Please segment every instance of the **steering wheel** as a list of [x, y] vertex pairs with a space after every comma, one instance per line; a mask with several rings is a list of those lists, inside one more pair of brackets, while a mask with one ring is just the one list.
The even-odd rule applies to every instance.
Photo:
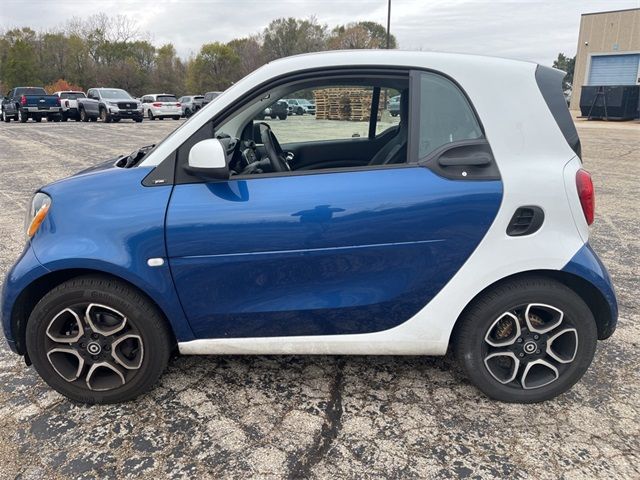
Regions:
[[259, 125], [260, 136], [271, 165], [274, 172], [283, 172], [292, 171], [287, 161], [286, 156], [273, 132], [268, 124], [262, 121]]

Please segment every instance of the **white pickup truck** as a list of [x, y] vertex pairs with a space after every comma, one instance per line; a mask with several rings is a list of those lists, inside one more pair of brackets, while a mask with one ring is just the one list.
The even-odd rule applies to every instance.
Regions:
[[60, 98], [60, 104], [62, 108], [62, 121], [66, 121], [70, 118], [80, 122], [80, 115], [78, 107], [78, 98], [86, 98], [86, 94], [81, 91], [58, 91], [53, 94], [56, 95]]

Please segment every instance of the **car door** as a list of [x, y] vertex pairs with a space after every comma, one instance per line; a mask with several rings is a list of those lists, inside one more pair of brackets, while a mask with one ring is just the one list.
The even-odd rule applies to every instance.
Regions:
[[[416, 111], [410, 112], [410, 130], [417, 132], [410, 140], [408, 164], [250, 176], [214, 182], [192, 181], [175, 185], [166, 216], [166, 241], [170, 268], [182, 306], [197, 338], [297, 336], [367, 333], [389, 329], [404, 322], [424, 307], [455, 274], [479, 243], [495, 217], [501, 201], [502, 187], [489, 147], [466, 99], [453, 83], [445, 79], [452, 95], [462, 97], [451, 104], [465, 111], [449, 115], [446, 102], [435, 102], [451, 125], [464, 116], [474, 119], [470, 134], [457, 138], [444, 127], [434, 134], [433, 112], [423, 115]], [[420, 96], [442, 95], [415, 80], [410, 104], [420, 109], [431, 108]], [[178, 149], [178, 169], [185, 160], [188, 148]], [[437, 161], [443, 155], [449, 159], [441, 165]], [[435, 145], [442, 139], [452, 139], [444, 145]], [[459, 169], [470, 170], [464, 176]]]
[[17, 113], [16, 104], [15, 93], [15, 89], [14, 89], [7, 94], [7, 100], [4, 107], [7, 113], [7, 115], [14, 115]]

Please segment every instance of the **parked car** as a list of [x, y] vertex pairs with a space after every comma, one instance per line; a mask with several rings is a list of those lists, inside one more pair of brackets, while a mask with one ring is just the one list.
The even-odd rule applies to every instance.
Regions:
[[[310, 112], [307, 111], [308, 105], [304, 103], [303, 104], [303, 100], [297, 99], [287, 99], [285, 100], [288, 104], [288, 111], [289, 115], [303, 115]], [[315, 105], [313, 105], [313, 110], [315, 115]], [[309, 102], [305, 100], [304, 102]]]
[[118, 122], [122, 119], [129, 118], [139, 123], [143, 121], [143, 112], [142, 103], [132, 97], [129, 93], [122, 89], [114, 88], [92, 88], [87, 91], [87, 98], [80, 98], [77, 100], [80, 117], [83, 122], [96, 121], [99, 117], [104, 123]]
[[143, 111], [150, 120], [169, 118], [173, 118], [175, 120], [179, 120], [182, 115], [182, 108], [181, 104], [173, 94], [147, 94], [142, 97]]
[[397, 96], [390, 97], [387, 103], [387, 108], [390, 114], [394, 117], [398, 116], [400, 113], [400, 95], [395, 95]]
[[273, 119], [279, 118], [281, 120], [286, 120], [288, 115], [288, 106], [287, 102], [282, 100], [283, 101], [278, 101], [273, 104], [265, 109], [256, 116], [256, 119], [263, 120], [267, 116]]
[[202, 103], [202, 106], [206, 105], [219, 96], [222, 92], [216, 91], [213, 91], [205, 93]]
[[55, 95], [48, 95], [43, 87], [16, 87], [7, 93], [3, 99], [1, 105], [3, 121], [8, 123], [13, 119], [25, 123], [30, 117], [39, 123], [44, 117], [48, 120], [59, 121], [61, 118], [60, 111], [61, 113], [60, 99]]
[[181, 105], [182, 111], [182, 115], [187, 118], [188, 118], [202, 107], [204, 96], [200, 95], [181, 96], [178, 100]]
[[70, 118], [80, 122], [80, 114], [78, 108], [78, 99], [82, 98], [86, 98], [86, 94], [81, 91], [58, 91], [53, 94], [59, 97], [62, 110], [61, 116], [63, 121], [66, 121]]
[[[507, 402], [539, 402], [564, 393], [583, 376], [594, 356], [597, 342], [613, 335], [617, 320], [617, 302], [609, 274], [587, 241], [594, 216], [594, 191], [590, 175], [582, 167], [579, 138], [563, 99], [562, 72], [528, 62], [464, 55], [382, 50], [301, 55], [270, 62], [239, 82], [156, 146], [147, 147], [38, 189], [27, 209], [27, 245], [4, 281], [1, 306], [3, 328], [10, 348], [25, 358], [52, 388], [77, 401], [91, 403], [125, 402], [150, 388], [160, 376], [175, 348], [182, 354], [304, 354], [443, 355], [451, 349], [473, 383], [490, 397]], [[324, 89], [328, 83], [335, 87], [397, 89], [401, 94], [399, 123], [377, 134], [375, 116], [370, 117], [367, 136], [352, 138], [353, 122], [344, 121], [329, 129], [302, 129], [294, 122], [278, 123], [277, 133], [264, 122], [254, 122], [269, 95], [290, 96], [300, 90]]]
[[310, 101], [311, 100], [303, 99], [297, 99], [298, 105], [299, 105], [304, 109], [304, 113], [312, 115], [315, 115], [316, 111], [316, 109], [315, 104]]

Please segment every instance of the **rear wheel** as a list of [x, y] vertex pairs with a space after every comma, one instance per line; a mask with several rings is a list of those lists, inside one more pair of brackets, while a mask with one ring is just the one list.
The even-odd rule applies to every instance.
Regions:
[[11, 117], [7, 116], [6, 111], [4, 110], [2, 110], [2, 118], [5, 123], [10, 123], [11, 119]]
[[179, 116], [174, 116], [173, 119], [176, 120], [180, 120], [181, 117]]
[[597, 328], [592, 312], [576, 293], [561, 283], [549, 279], [532, 277], [516, 280], [493, 289], [475, 301], [467, 310], [456, 333], [454, 341], [456, 355], [469, 379], [489, 397], [506, 402], [532, 403], [551, 399], [567, 391], [581, 378], [591, 364], [595, 351], [597, 339]]
[[282, 114], [277, 117], [281, 120], [285, 120], [287, 119], [287, 115], [286, 114]]
[[53, 388], [62, 394], [74, 400], [86, 403], [112, 403], [130, 400], [149, 389], [157, 380], [166, 366], [173, 344], [171, 335], [163, 318], [152, 303], [132, 287], [120, 282], [96, 276], [85, 276], [65, 282], [51, 291], [37, 304], [28, 321], [26, 335], [26, 344], [28, 353], [38, 374]]
[[28, 119], [28, 115], [23, 113], [22, 110], [18, 109], [18, 121], [21, 123], [26, 123]]
[[89, 121], [89, 117], [86, 112], [84, 108], [80, 108], [80, 121], [84, 122], [88, 122]]
[[155, 118], [151, 110], [148, 110], [148, 116], [149, 120], [153, 121], [154, 119], [155, 121]]

